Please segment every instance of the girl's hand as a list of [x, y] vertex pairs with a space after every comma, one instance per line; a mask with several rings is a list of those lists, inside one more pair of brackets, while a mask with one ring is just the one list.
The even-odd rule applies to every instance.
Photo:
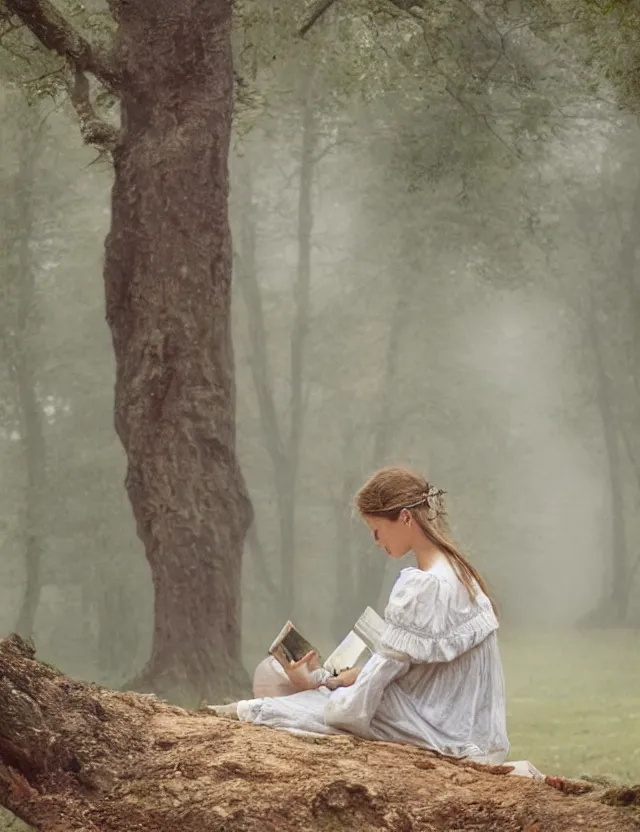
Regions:
[[348, 687], [354, 684], [361, 669], [356, 667], [341, 671], [338, 675], [329, 679], [325, 682], [325, 686], [332, 690], [342, 687]]
[[290, 664], [284, 668], [289, 679], [298, 691], [315, 689], [321, 685], [313, 679], [310, 672], [319, 666], [319, 657], [316, 651], [311, 651], [299, 660]]

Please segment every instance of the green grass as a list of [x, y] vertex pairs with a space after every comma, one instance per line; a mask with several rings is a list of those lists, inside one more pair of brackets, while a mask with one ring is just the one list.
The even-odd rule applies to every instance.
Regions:
[[640, 631], [609, 631], [587, 633], [528, 635], [510, 633], [502, 636], [501, 647], [507, 684], [509, 731], [511, 745], [510, 759], [528, 759], [546, 774], [602, 776], [629, 783], [640, 783]]

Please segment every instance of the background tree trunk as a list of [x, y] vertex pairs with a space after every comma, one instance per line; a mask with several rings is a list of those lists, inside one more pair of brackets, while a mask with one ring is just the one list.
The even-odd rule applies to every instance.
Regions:
[[599, 611], [601, 623], [621, 625], [625, 622], [629, 603], [629, 579], [630, 565], [628, 556], [624, 504], [624, 476], [620, 451], [620, 434], [614, 409], [614, 397], [610, 378], [605, 365], [603, 354], [603, 346], [599, 332], [593, 287], [589, 287], [587, 330], [587, 337], [595, 365], [596, 400], [603, 427], [603, 435], [610, 488], [611, 514], [611, 552], [610, 563], [611, 569]]
[[248, 680], [240, 664], [240, 584], [243, 543], [252, 512], [236, 457], [234, 364], [230, 329], [231, 247], [227, 213], [228, 187], [227, 163], [232, 113], [231, 0], [144, 1], [118, 4], [117, 57], [121, 66], [122, 138], [115, 152], [115, 181], [112, 198], [113, 220], [106, 246], [105, 280], [107, 311], [116, 357], [116, 428], [128, 455], [127, 489], [152, 573], [155, 592], [155, 621], [151, 659], [133, 685], [185, 701], [234, 693]]
[[12, 189], [12, 204], [14, 208], [6, 222], [11, 238], [10, 255], [4, 262], [14, 303], [7, 299], [7, 305], [14, 313], [11, 323], [7, 322], [4, 337], [6, 355], [16, 392], [17, 420], [24, 461], [24, 509], [21, 523], [25, 566], [25, 588], [15, 628], [24, 638], [32, 638], [41, 594], [41, 568], [45, 503], [43, 497], [46, 485], [46, 458], [42, 407], [38, 398], [36, 374], [37, 356], [38, 309], [34, 258], [32, 252], [35, 207], [34, 200], [37, 161], [43, 147], [44, 127], [38, 108], [30, 106], [21, 98], [16, 105], [16, 120], [20, 129], [18, 167]]
[[[593, 366], [595, 401], [602, 424], [603, 440], [610, 496], [611, 534], [601, 597], [596, 607], [579, 620], [578, 625], [585, 628], [598, 627], [624, 626], [627, 622], [636, 569], [629, 551], [625, 513], [625, 462], [629, 463], [637, 484], [640, 488], [640, 471], [625, 422], [625, 414], [619, 412], [620, 397], [616, 395], [615, 381], [607, 362], [607, 326], [615, 326], [631, 333], [631, 359], [629, 363], [632, 383], [638, 395], [638, 375], [633, 357], [640, 355], [636, 324], [633, 313], [637, 306], [637, 293], [635, 287], [635, 273], [636, 239], [630, 229], [621, 229], [621, 245], [615, 278], [622, 291], [623, 312], [612, 319], [606, 310], [615, 309], [610, 292], [612, 282], [606, 279], [597, 284], [593, 278], [589, 279], [583, 300], [584, 338]], [[582, 204], [576, 207], [586, 245], [591, 244], [593, 229]], [[636, 189], [633, 205], [633, 220], [640, 219], [640, 189]], [[602, 269], [609, 269], [607, 260], [602, 262]], [[637, 402], [631, 414], [637, 411]], [[631, 309], [631, 318], [626, 317]]]
[[30, 648], [16, 636], [0, 643], [0, 803], [42, 832], [93, 830], [97, 832], [156, 832], [179, 829], [183, 832], [306, 832], [311, 829], [338, 829], [354, 832], [446, 831], [453, 829], [493, 832], [497, 829], [554, 832], [578, 828], [584, 832], [632, 832], [638, 828], [633, 815], [605, 803], [640, 800], [638, 789], [603, 789], [599, 794], [590, 783], [567, 783], [568, 787], [585, 795], [576, 797], [523, 778], [505, 776], [509, 767], [486, 767], [462, 761], [453, 764], [416, 747], [367, 742], [345, 735], [315, 741], [182, 710], [136, 694], [118, 693], [75, 682], [35, 659]]
[[297, 493], [302, 440], [306, 410], [304, 370], [307, 336], [309, 331], [312, 234], [313, 226], [313, 186], [315, 170], [315, 155], [317, 140], [314, 114], [313, 79], [311, 71], [305, 76], [302, 91], [303, 104], [302, 121], [302, 139], [298, 203], [298, 258], [296, 280], [294, 288], [295, 312], [290, 343], [290, 390], [288, 468], [283, 483], [283, 501], [285, 509], [281, 519], [282, 577], [285, 608], [295, 615], [296, 593], [296, 521]]
[[332, 634], [337, 644], [353, 626], [354, 621], [361, 612], [354, 605], [355, 585], [353, 550], [353, 496], [359, 484], [354, 450], [356, 446], [358, 435], [355, 422], [348, 408], [345, 408], [342, 436], [342, 451], [343, 469], [341, 490], [334, 498], [334, 521], [336, 544], [335, 568], [336, 582], [332, 619]]
[[[288, 467], [287, 452], [283, 444], [278, 414], [275, 401], [272, 375], [268, 352], [267, 333], [262, 294], [258, 278], [257, 251], [257, 212], [254, 204], [253, 177], [249, 149], [236, 161], [237, 177], [237, 226], [240, 230], [239, 237], [239, 253], [236, 258], [235, 275], [242, 294], [248, 317], [248, 335], [250, 343], [250, 366], [255, 389], [265, 446], [271, 460], [274, 476], [275, 492], [279, 518], [283, 516], [285, 509], [280, 485]], [[279, 610], [283, 607], [280, 574], [275, 580], [271, 577], [266, 551], [261, 542], [255, 520], [248, 535], [248, 541], [263, 583], [273, 596], [273, 603]]]
[[[396, 426], [393, 415], [393, 408], [398, 408], [397, 392], [397, 376], [399, 369], [399, 356], [402, 338], [409, 310], [407, 295], [409, 280], [406, 272], [399, 278], [397, 294], [389, 325], [389, 338], [381, 380], [380, 407], [375, 426], [374, 435], [372, 469], [370, 473], [388, 463], [391, 443]], [[387, 565], [386, 559], [373, 550], [370, 543], [361, 545], [357, 552], [357, 607], [360, 612], [368, 605], [379, 609], [380, 595]]]
[[[291, 331], [289, 349], [290, 362], [288, 420], [279, 419], [268, 352], [267, 333], [257, 261], [257, 214], [253, 201], [253, 175], [249, 147], [237, 162], [238, 226], [241, 230], [237, 274], [249, 321], [248, 333], [251, 347], [251, 367], [266, 449], [270, 457], [274, 474], [275, 494], [278, 508], [280, 568], [278, 607], [289, 616], [295, 616], [297, 490], [305, 419], [307, 406], [304, 374], [310, 314], [310, 290], [312, 263], [313, 187], [316, 165], [317, 129], [312, 91], [313, 77], [311, 70], [306, 70], [301, 89], [301, 152], [298, 189], [297, 232], [298, 259], [293, 289], [295, 310]], [[259, 542], [255, 531], [253, 550], [258, 558]]]

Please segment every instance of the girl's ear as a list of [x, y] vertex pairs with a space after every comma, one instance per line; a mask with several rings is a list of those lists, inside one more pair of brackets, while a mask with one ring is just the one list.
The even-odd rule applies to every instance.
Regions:
[[408, 525], [411, 521], [412, 518], [410, 513], [407, 509], [403, 509], [401, 512], [400, 517], [402, 519], [403, 523]]

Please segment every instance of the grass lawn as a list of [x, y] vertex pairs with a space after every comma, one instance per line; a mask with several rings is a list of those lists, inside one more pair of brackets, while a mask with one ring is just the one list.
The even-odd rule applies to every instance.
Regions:
[[512, 759], [528, 759], [546, 774], [606, 776], [629, 783], [640, 783], [640, 632], [622, 631], [538, 635], [507, 633], [503, 630], [501, 648], [507, 684], [509, 731]]

